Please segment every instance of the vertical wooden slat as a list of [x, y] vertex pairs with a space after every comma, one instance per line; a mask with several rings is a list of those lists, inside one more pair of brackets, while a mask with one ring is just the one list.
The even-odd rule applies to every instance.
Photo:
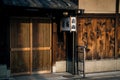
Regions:
[[[119, 36], [120, 32], [120, 21], [118, 21], [116, 23], [116, 30], [114, 31], [116, 31], [115, 35], [116, 33], [115, 38], [115, 56], [116, 58], [120, 58], [120, 34]], [[117, 21], [118, 20], [119, 19], [118, 17]]]
[[52, 27], [51, 20], [49, 24], [50, 28], [50, 71], [52, 71], [52, 66], [51, 68], [52, 64]]
[[119, 29], [120, 31], [119, 26], [120, 28], [119, 23], [119, 0], [116, 0], [116, 15], [115, 19], [116, 17], [115, 22], [115, 58], [116, 58], [120, 57], [120, 52], [119, 47], [120, 49], [119, 43], [120, 41], [118, 33], [119, 35]]
[[32, 20], [30, 20], [30, 74], [32, 74], [32, 62], [33, 64], [32, 59], [32, 48], [33, 44], [32, 46], [33, 42], [32, 44], [32, 37], [33, 39], [32, 34]]
[[55, 65], [55, 63], [57, 59], [56, 60], [57, 56], [56, 53], [58, 52], [58, 48], [57, 43], [58, 39], [57, 41], [57, 25], [54, 21], [53, 25], [53, 29], [52, 42], [53, 43], [52, 46], [53, 46], [52, 49], [53, 49], [52, 53], [53, 57], [52, 58], [52, 63], [53, 61], [52, 65]]

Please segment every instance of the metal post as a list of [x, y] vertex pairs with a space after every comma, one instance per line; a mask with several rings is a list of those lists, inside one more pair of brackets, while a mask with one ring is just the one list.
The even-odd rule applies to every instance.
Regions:
[[75, 39], [74, 41], [75, 37], [75, 32], [73, 32], [73, 53], [72, 51], [73, 55], [72, 53], [73, 57], [73, 74], [75, 74], [75, 51], [74, 53], [75, 49]]
[[86, 51], [86, 47], [84, 47], [84, 55], [83, 66], [83, 78], [85, 78], [85, 63]]

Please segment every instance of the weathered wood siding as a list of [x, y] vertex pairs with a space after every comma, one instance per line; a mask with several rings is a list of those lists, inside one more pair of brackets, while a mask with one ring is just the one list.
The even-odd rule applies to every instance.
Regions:
[[120, 58], [120, 19], [119, 17], [118, 21], [117, 25], [118, 23], [116, 30], [116, 44], [117, 48], [116, 46], [117, 52], [116, 56]]
[[53, 63], [55, 63], [57, 61], [65, 60], [66, 58], [66, 33], [64, 32], [60, 32], [60, 29], [58, 25], [56, 24], [58, 23], [53, 23]]
[[79, 18], [78, 21], [78, 45], [87, 45], [88, 51], [87, 49], [86, 59], [88, 60], [99, 59], [114, 58], [115, 52], [115, 19], [113, 18]]

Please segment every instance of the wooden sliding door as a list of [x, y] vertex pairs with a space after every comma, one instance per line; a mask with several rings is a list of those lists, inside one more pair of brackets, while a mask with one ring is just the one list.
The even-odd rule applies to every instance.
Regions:
[[15, 74], [18, 73], [24, 73], [41, 72], [51, 72], [51, 24], [50, 19], [30, 19], [12, 18], [10, 24], [11, 22], [10, 29], [10, 49], [11, 47], [10, 54], [10, 61], [11, 73]]
[[39, 19], [40, 20], [36, 19], [33, 19], [33, 23], [32, 27], [33, 25], [32, 30], [33, 30], [32, 35], [33, 36], [32, 41], [33, 44], [32, 47], [33, 45], [32, 50], [32, 56], [33, 54], [32, 59], [32, 64], [33, 62], [32, 66], [32, 69], [34, 72], [39, 71], [43, 73], [46, 72], [44, 73], [49, 72], [51, 72], [51, 27], [50, 20], [48, 19], [41, 19], [43, 20]]

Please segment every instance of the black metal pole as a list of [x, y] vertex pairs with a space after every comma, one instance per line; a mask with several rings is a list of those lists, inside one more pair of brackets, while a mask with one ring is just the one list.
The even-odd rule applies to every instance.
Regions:
[[75, 32], [73, 32], [73, 53], [72, 51], [73, 55], [72, 53], [73, 59], [73, 74], [75, 74]]
[[85, 78], [85, 63], [86, 51], [86, 46], [84, 46], [84, 52], [83, 56], [84, 54], [83, 58], [84, 56], [83, 65], [83, 78]]

